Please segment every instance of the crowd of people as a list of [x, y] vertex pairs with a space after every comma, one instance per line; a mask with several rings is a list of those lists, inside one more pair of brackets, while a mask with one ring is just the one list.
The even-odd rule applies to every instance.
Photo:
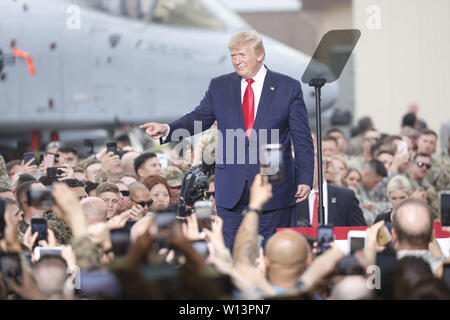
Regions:
[[[439, 193], [450, 188], [450, 164], [449, 149], [436, 153], [438, 136], [412, 113], [405, 115], [399, 135], [388, 135], [377, 130], [368, 117], [361, 119], [349, 138], [338, 128], [328, 130], [322, 140], [324, 178], [327, 185], [343, 188], [357, 200], [344, 205], [343, 210], [353, 211], [355, 225], [368, 225], [365, 248], [348, 256], [332, 243], [323, 253], [317, 240], [289, 229], [276, 232], [261, 248], [258, 232], [259, 215], [254, 210], [246, 213], [237, 233], [233, 248], [227, 248], [222, 235], [223, 220], [215, 214], [214, 193], [214, 174], [209, 174], [196, 199], [208, 202], [211, 209], [207, 224], [192, 203], [185, 203], [188, 214], [180, 214], [180, 196], [184, 201], [186, 177], [202, 164], [199, 155], [214, 139], [202, 139], [198, 145], [190, 145], [181, 156], [175, 147], [138, 152], [126, 137], [117, 140], [117, 152], [105, 148], [82, 160], [75, 148], [54, 143], [47, 145], [42, 160], [0, 159], [0, 196], [4, 206], [4, 224], [0, 242], [0, 299], [231, 299], [297, 298], [306, 299], [450, 299], [446, 255], [442, 251], [433, 233], [433, 221], [440, 221], [441, 204]], [[249, 207], [260, 211], [272, 196], [272, 186], [263, 176], [257, 175], [250, 189]], [[381, 286], [373, 289], [367, 269], [383, 260], [394, 263], [381, 266]], [[379, 230], [388, 225], [393, 240], [381, 246], [378, 239]], [[51, 175], [45, 160], [48, 154], [53, 155], [50, 168], [58, 168]], [[158, 153], [164, 153], [168, 159], [167, 167], [158, 157]], [[46, 230], [39, 230], [32, 225], [44, 221]], [[299, 226], [310, 226], [310, 222], [299, 219]]]

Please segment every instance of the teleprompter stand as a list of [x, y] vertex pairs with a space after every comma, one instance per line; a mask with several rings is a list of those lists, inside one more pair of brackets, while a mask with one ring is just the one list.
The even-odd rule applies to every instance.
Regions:
[[[326, 225], [323, 202], [323, 183], [322, 160], [321, 110], [321, 91], [325, 84], [333, 82], [339, 78], [359, 39], [361, 34], [360, 30], [352, 29], [346, 30], [332, 30], [326, 33], [322, 38], [302, 77], [302, 82], [307, 84], [315, 89], [316, 126], [318, 185], [319, 198], [318, 215], [319, 226]], [[332, 58], [339, 52], [339, 59]]]

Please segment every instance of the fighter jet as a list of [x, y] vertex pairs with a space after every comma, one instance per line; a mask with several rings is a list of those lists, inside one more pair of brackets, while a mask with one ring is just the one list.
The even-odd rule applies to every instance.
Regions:
[[[50, 141], [50, 131], [53, 135], [62, 134], [68, 130], [111, 129], [120, 124], [134, 125], [149, 121], [169, 121], [191, 111], [201, 100], [211, 78], [233, 71], [227, 47], [230, 36], [237, 31], [253, 29], [247, 23], [217, 0], [0, 0], [0, 144], [11, 144], [30, 139], [31, 132], [39, 143]], [[287, 74], [300, 80], [310, 57], [262, 34], [266, 52], [265, 65], [270, 69]], [[322, 92], [323, 124], [330, 123], [337, 109], [338, 84], [332, 83], [325, 86]], [[314, 89], [302, 83], [304, 97], [310, 117], [314, 117]], [[85, 136], [89, 136], [88, 131], [83, 131]]]

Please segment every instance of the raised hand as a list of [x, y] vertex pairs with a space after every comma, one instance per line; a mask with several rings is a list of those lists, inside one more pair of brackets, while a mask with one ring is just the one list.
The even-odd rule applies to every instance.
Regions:
[[37, 165], [32, 165], [31, 163], [36, 160], [33, 158], [34, 159], [30, 159], [26, 164], [22, 159], [22, 163], [20, 171], [22, 173], [26, 173], [31, 175], [35, 175], [37, 173], [38, 169]]
[[266, 177], [260, 174], [256, 174], [255, 178], [251, 187], [250, 194], [249, 207], [254, 208], [252, 209], [262, 210], [263, 206], [272, 198], [272, 185], [267, 181]]
[[101, 170], [102, 170], [107, 173], [109, 173], [113, 167], [120, 165], [120, 159], [118, 155], [114, 155], [114, 153], [110, 152], [106, 154], [105, 154], [101, 162]]

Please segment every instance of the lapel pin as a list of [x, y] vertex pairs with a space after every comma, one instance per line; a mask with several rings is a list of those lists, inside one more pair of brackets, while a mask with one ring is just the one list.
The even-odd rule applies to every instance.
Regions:
[[331, 203], [336, 203], [336, 199], [334, 196], [331, 200]]
[[274, 87], [270, 87], [271, 92], [272, 91], [275, 91], [275, 88]]

